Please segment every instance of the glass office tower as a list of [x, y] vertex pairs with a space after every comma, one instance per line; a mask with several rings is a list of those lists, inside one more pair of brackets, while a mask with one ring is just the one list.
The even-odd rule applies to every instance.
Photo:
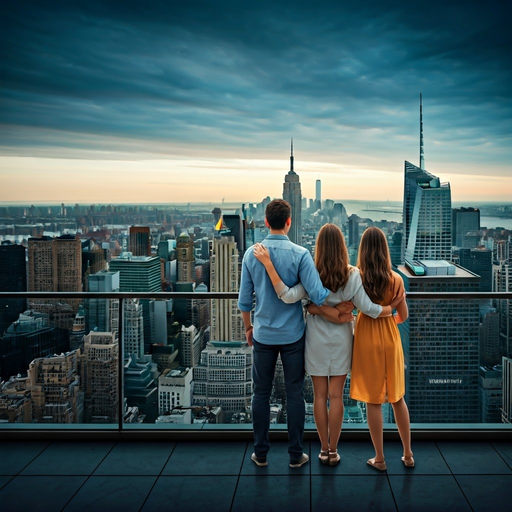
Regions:
[[451, 260], [451, 232], [452, 216], [450, 183], [441, 183], [439, 178], [420, 168], [406, 161], [405, 166], [403, 215], [404, 233], [402, 248], [402, 261], [408, 260], [410, 261], [426, 259], [433, 260]]
[[[411, 423], [466, 423], [479, 421], [479, 308], [477, 300], [416, 300], [409, 302], [409, 320], [400, 325], [406, 368], [406, 400], [409, 407]], [[415, 275], [412, 267], [399, 265], [398, 270], [404, 280], [406, 290], [412, 292], [479, 292], [479, 276], [445, 261], [424, 261], [420, 262], [425, 275]]]

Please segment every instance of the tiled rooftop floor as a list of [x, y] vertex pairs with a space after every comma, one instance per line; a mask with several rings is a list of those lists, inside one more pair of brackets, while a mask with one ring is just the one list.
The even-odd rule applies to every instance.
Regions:
[[305, 442], [305, 449], [311, 456], [310, 463], [298, 469], [288, 468], [287, 443], [273, 441], [266, 468], [260, 468], [251, 463], [252, 444], [245, 442], [126, 442], [97, 442], [91, 441], [69, 442], [0, 442], [0, 510], [4, 512], [17, 511], [92, 511], [96, 512], [167, 511], [317, 511], [321, 512], [382, 510], [387, 511], [512, 511], [512, 442], [417, 442], [413, 444], [416, 462], [416, 468], [406, 470], [400, 461], [401, 450], [398, 442], [385, 443], [388, 472], [380, 472], [366, 465], [367, 458], [373, 454], [370, 442], [342, 441], [340, 445], [341, 463], [335, 467], [322, 466], [317, 459], [319, 448], [318, 442]]

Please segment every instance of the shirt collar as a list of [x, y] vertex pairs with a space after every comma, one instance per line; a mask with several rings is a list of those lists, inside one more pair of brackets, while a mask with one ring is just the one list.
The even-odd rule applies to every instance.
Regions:
[[281, 240], [289, 240], [288, 236], [284, 235], [270, 234], [268, 234], [266, 238], [268, 239]]

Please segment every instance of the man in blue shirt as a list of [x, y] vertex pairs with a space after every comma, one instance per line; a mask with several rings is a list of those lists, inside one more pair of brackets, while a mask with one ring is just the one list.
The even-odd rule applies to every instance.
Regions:
[[[252, 246], [246, 251], [243, 260], [238, 306], [242, 313], [248, 343], [253, 346], [253, 394], [252, 407], [254, 438], [254, 452], [250, 458], [259, 466], [266, 466], [269, 448], [270, 398], [276, 362], [280, 353], [283, 365], [287, 402], [290, 467], [300, 467], [310, 459], [302, 450], [305, 414], [304, 394], [303, 389], [304, 369], [305, 325], [301, 302], [286, 304], [279, 299], [263, 265], [254, 258]], [[329, 292], [322, 284], [310, 253], [306, 249], [291, 242], [287, 236], [291, 225], [291, 208], [288, 202], [277, 198], [266, 206], [265, 223], [271, 232], [262, 243], [269, 249], [273, 264], [282, 280], [289, 288], [301, 282], [313, 303], [321, 306]], [[253, 326], [250, 320], [254, 294], [256, 298]]]

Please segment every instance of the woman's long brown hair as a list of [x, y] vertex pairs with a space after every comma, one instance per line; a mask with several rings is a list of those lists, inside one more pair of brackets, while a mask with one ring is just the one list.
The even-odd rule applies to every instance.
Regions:
[[369, 227], [364, 231], [360, 242], [357, 266], [360, 270], [363, 286], [368, 295], [373, 302], [379, 302], [383, 300], [386, 291], [389, 285], [392, 275], [391, 260], [388, 246], [385, 235], [379, 228], [373, 227]]
[[346, 285], [348, 281], [350, 271], [348, 253], [344, 237], [339, 227], [333, 224], [325, 224], [320, 230], [316, 239], [315, 254], [315, 264], [323, 284], [326, 288], [334, 292]]

